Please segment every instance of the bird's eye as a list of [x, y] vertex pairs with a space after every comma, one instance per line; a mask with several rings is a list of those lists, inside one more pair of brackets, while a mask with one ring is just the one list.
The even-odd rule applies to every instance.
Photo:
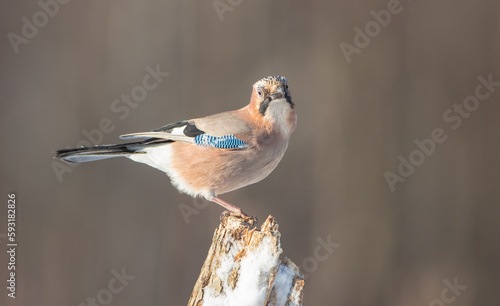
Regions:
[[263, 93], [264, 92], [260, 89], [258, 89], [257, 92], [258, 96], [261, 97], [262, 97]]

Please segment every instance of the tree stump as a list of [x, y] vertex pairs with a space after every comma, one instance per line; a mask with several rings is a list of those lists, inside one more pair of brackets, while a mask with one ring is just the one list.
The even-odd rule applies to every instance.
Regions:
[[287, 258], [281, 259], [280, 235], [277, 224], [272, 216], [269, 216], [259, 230], [255, 225], [256, 218], [242, 218], [223, 214], [221, 222], [215, 231], [210, 249], [187, 306], [237, 305], [242, 306], [261, 306], [302, 305], [302, 295], [304, 284], [303, 276], [296, 265]]

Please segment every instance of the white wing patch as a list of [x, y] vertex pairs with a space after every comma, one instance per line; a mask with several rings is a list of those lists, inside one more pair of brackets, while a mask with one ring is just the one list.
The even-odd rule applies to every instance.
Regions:
[[180, 127], [172, 129], [171, 135], [180, 135], [184, 136], [185, 134], [184, 135], [184, 130], [186, 127], [187, 126], [183, 126], [181, 127]]

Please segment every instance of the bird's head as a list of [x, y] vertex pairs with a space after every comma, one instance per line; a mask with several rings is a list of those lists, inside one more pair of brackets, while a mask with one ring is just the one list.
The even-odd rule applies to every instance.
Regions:
[[269, 76], [258, 81], [253, 86], [253, 90], [250, 105], [252, 114], [263, 121], [272, 126], [280, 126], [291, 130], [290, 133], [295, 127], [295, 122], [296, 118], [294, 109], [295, 105], [292, 100], [287, 82], [284, 76]]

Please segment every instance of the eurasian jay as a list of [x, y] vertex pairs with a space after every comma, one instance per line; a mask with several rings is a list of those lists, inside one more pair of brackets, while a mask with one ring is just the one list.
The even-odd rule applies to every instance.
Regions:
[[56, 152], [57, 157], [67, 162], [78, 163], [123, 156], [137, 162], [143, 163], [165, 172], [170, 178], [173, 185], [182, 193], [186, 193], [194, 197], [203, 197], [222, 206], [233, 214], [245, 215], [241, 209], [218, 198], [220, 195], [260, 181], [269, 175], [279, 163], [287, 148], [290, 137], [296, 126], [296, 115], [286, 79], [280, 76], [269, 76], [258, 81], [254, 84], [249, 104], [241, 109], [220, 113], [205, 117], [182, 121], [164, 126], [149, 132], [128, 134], [120, 136], [121, 139], [147, 138], [145, 140], [115, 145], [103, 145], [60, 150]]

